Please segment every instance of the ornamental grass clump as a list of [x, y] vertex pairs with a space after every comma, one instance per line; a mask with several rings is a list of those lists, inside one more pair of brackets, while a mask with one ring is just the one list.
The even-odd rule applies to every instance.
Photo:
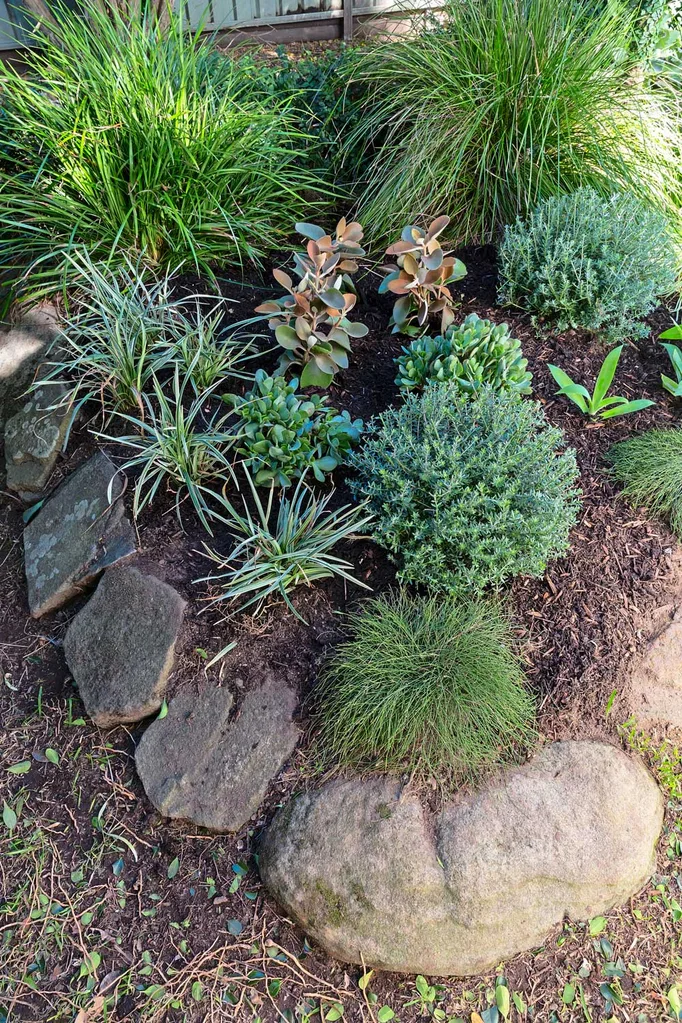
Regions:
[[495, 390], [512, 390], [524, 394], [530, 393], [532, 376], [527, 369], [527, 361], [523, 356], [519, 340], [511, 336], [508, 323], [495, 324], [472, 313], [458, 326], [449, 328], [443, 336], [416, 338], [396, 361], [397, 371], [396, 384], [404, 391], [423, 388], [429, 382], [454, 381], [463, 392], [473, 393], [487, 383]]
[[539, 204], [527, 218], [507, 227], [500, 251], [500, 302], [518, 306], [554, 321], [559, 329], [574, 328], [603, 333], [606, 339], [613, 343], [629, 337], [646, 337], [650, 328], [642, 321], [656, 306], [661, 298], [676, 288], [679, 257], [667, 219], [632, 195], [618, 194], [603, 199], [594, 189], [584, 188], [571, 194], [549, 199]]
[[528, 748], [534, 737], [534, 709], [514, 645], [510, 623], [499, 603], [488, 599], [457, 599], [397, 592], [366, 601], [358, 612], [348, 616], [350, 637], [336, 648], [322, 674], [319, 693], [320, 750], [323, 761], [357, 770], [408, 771], [422, 781], [434, 779], [444, 788], [463, 778], [471, 778]]
[[549, 559], [566, 554], [570, 529], [576, 520], [578, 502], [576, 458], [572, 450], [563, 451], [564, 433], [547, 425], [540, 405], [511, 392], [495, 392], [488, 384], [472, 396], [462, 392], [455, 382], [429, 385], [422, 395], [408, 394], [402, 407], [387, 410], [373, 422], [366, 444], [347, 458], [358, 474], [350, 483], [355, 495], [367, 500], [376, 517], [373, 533], [376, 540], [390, 551], [399, 565], [398, 578], [452, 594], [483, 591], [487, 587], [497, 587], [514, 575], [541, 576]]
[[613, 445], [606, 456], [612, 465], [612, 477], [623, 485], [623, 494], [634, 507], [645, 507], [650, 513], [664, 516], [669, 518], [671, 528], [678, 538], [682, 540], [682, 428], [655, 429]]
[[525, 0], [454, 0], [446, 5], [444, 24], [415, 38], [406, 35], [359, 51], [348, 80], [365, 93], [364, 116], [346, 139], [351, 153], [361, 147], [370, 161], [358, 199], [358, 210], [377, 240], [400, 230], [406, 210], [419, 210], [424, 219], [448, 211], [456, 237], [464, 241], [495, 240], [501, 227], [528, 213], [541, 199], [589, 184], [604, 196], [623, 189], [678, 219], [680, 127], [678, 98], [670, 85], [643, 75], [631, 45], [637, 11], [619, 3], [596, 5], [589, 0]]
[[140, 253], [151, 266], [177, 266], [184, 262], [209, 277], [216, 261], [237, 263], [263, 255], [284, 238], [303, 209], [318, 206], [323, 183], [302, 157], [313, 143], [297, 126], [290, 102], [259, 96], [238, 64], [215, 52], [199, 31], [189, 33], [182, 14], [169, 10], [163, 25], [151, 11], [88, 2], [73, 10], [65, 5], [54, 5], [49, 24], [32, 32], [33, 46], [26, 51], [27, 72], [4, 64], [0, 70], [3, 133], [0, 142], [0, 264], [4, 279], [35, 296], [59, 288], [71, 267], [65, 255], [75, 248], [87, 249], [94, 260], [117, 264], [125, 253], [135, 259]]

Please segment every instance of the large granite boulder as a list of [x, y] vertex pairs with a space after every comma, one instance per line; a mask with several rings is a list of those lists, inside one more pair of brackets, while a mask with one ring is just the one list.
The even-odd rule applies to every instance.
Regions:
[[28, 599], [31, 615], [36, 618], [58, 608], [93, 584], [103, 570], [135, 552], [135, 537], [131, 524], [125, 515], [122, 499], [124, 481], [109, 458], [100, 450], [66, 480], [48, 500], [24, 530], [25, 565], [28, 588]]
[[511, 770], [476, 792], [462, 796], [432, 819], [417, 798], [392, 779], [336, 780], [298, 796], [278, 812], [263, 841], [259, 865], [266, 886], [288, 914], [330, 954], [343, 961], [401, 972], [464, 976], [489, 970], [509, 956], [540, 944], [565, 915], [582, 921], [621, 903], [639, 889], [653, 870], [655, 845], [662, 826], [664, 799], [643, 764], [610, 745], [581, 741], [549, 744], [530, 764]]
[[18, 494], [28, 501], [41, 493], [47, 484], [63, 444], [73, 411], [68, 404], [58, 405], [68, 391], [63, 384], [41, 384], [31, 395], [20, 410], [7, 421], [5, 428], [5, 456], [7, 468], [7, 489]]
[[629, 706], [638, 724], [647, 728], [661, 726], [682, 733], [682, 615], [678, 613], [672, 621], [652, 640], [642, 656], [634, 665], [631, 674], [629, 690]]
[[136, 752], [136, 767], [148, 797], [162, 814], [175, 818], [184, 818], [215, 831], [238, 831], [258, 809], [270, 783], [277, 775], [297, 744], [299, 732], [292, 720], [297, 701], [295, 693], [285, 684], [269, 679], [259, 688], [247, 693], [237, 714], [232, 715], [233, 699], [228, 689], [214, 687], [198, 697], [192, 692], [184, 692], [171, 702], [166, 716], [153, 722], [143, 735]]
[[64, 643], [66, 661], [77, 685], [87, 713], [99, 727], [139, 721], [158, 710], [162, 703], [167, 681], [173, 666], [175, 644], [183, 619], [185, 601], [174, 589], [154, 576], [143, 574], [135, 567], [123, 565], [106, 571], [95, 593], [69, 626]]

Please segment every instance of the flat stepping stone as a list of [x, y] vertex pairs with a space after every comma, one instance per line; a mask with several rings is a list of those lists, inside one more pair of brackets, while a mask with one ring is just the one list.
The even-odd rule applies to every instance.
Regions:
[[238, 831], [257, 811], [266, 794], [269, 785], [279, 772], [297, 744], [300, 732], [292, 720], [297, 701], [295, 693], [287, 685], [270, 682], [246, 695], [238, 714], [230, 721], [233, 699], [228, 689], [214, 688], [197, 697], [193, 692], [182, 693], [171, 702], [166, 716], [153, 722], [143, 735], [136, 752], [137, 770], [150, 801], [164, 816], [187, 819], [215, 831]]
[[125, 565], [106, 571], [93, 596], [69, 626], [64, 643], [66, 661], [77, 685], [88, 716], [100, 727], [136, 722], [156, 712], [161, 706], [168, 678], [173, 667], [175, 643], [183, 621], [185, 601], [173, 588], [152, 575], [142, 574], [137, 568]]
[[660, 726], [682, 732], [682, 617], [678, 616], [652, 641], [642, 657], [634, 666], [631, 674], [629, 690], [629, 706], [639, 725], [645, 727]]
[[47, 484], [64, 441], [72, 413], [69, 405], [53, 408], [67, 393], [65, 385], [44, 385], [36, 389], [20, 411], [7, 421], [5, 429], [5, 456], [7, 468], [7, 488], [28, 500], [38, 496]]
[[[28, 601], [31, 615], [36, 618], [57, 609], [92, 585], [104, 570], [135, 552], [135, 535], [129, 520], [125, 517], [122, 495], [124, 484], [114, 465], [104, 452], [99, 451], [67, 479], [49, 499], [24, 530], [25, 567], [28, 586]], [[108, 491], [111, 483], [113, 492], [110, 500]]]
[[17, 410], [17, 400], [27, 389], [31, 383], [37, 368], [49, 345], [57, 335], [57, 313], [53, 306], [45, 304], [25, 312], [20, 323], [6, 331], [0, 332], [0, 428]]
[[464, 976], [488, 972], [506, 958], [540, 945], [563, 919], [587, 920], [625, 902], [643, 886], [655, 868], [655, 851], [663, 821], [663, 795], [642, 762], [603, 742], [569, 741], [549, 744], [529, 764], [508, 770], [474, 792], [463, 793], [433, 816], [412, 791], [390, 778], [334, 780], [294, 798], [277, 813], [261, 844], [259, 863], [264, 883], [286, 912], [333, 957], [365, 967], [436, 976]]

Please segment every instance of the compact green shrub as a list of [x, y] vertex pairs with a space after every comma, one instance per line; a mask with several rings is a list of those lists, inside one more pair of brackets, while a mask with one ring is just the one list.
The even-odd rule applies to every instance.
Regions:
[[631, 43], [636, 14], [613, 2], [596, 10], [592, 0], [526, 0], [476, 0], [464, 3], [454, 0], [447, 5], [444, 27], [425, 32], [416, 39], [407, 36], [359, 51], [348, 78], [366, 92], [364, 117], [348, 138], [351, 147], [363, 146], [371, 163], [361, 185], [357, 211], [377, 240], [398, 231], [407, 210], [418, 210], [425, 219], [447, 210], [458, 237], [464, 240], [496, 240], [498, 229], [530, 211], [541, 199], [589, 184], [603, 195], [623, 189], [666, 211], [677, 221], [681, 132], [677, 101], [672, 90], [643, 76]]
[[606, 456], [612, 465], [612, 475], [623, 487], [623, 495], [636, 507], [645, 507], [652, 513], [669, 517], [671, 528], [678, 538], [682, 539], [682, 428], [669, 428], [652, 430], [613, 445]]
[[481, 591], [487, 586], [498, 586], [512, 575], [541, 576], [549, 559], [566, 553], [569, 531], [576, 518], [578, 497], [575, 486], [578, 473], [573, 451], [558, 453], [564, 442], [562, 431], [547, 426], [540, 406], [512, 392], [494, 392], [488, 385], [472, 396], [462, 392], [456, 383], [430, 384], [422, 395], [410, 393], [400, 408], [388, 410], [375, 420], [364, 445], [347, 459], [359, 474], [350, 484], [355, 494], [367, 499], [376, 519], [372, 535], [395, 556], [400, 565], [399, 578], [451, 593]]
[[553, 319], [561, 330], [569, 327], [601, 332], [612, 342], [631, 336], [646, 336], [649, 330], [641, 321], [658, 303], [659, 298], [674, 290], [677, 279], [677, 255], [666, 217], [648, 208], [634, 196], [617, 193], [606, 199], [586, 187], [568, 195], [549, 199], [539, 204], [526, 219], [507, 227], [500, 251], [500, 301], [528, 309], [537, 315]]
[[34, 31], [36, 46], [27, 51], [28, 73], [3, 64], [0, 73], [3, 126], [0, 167], [0, 267], [5, 278], [36, 295], [59, 287], [70, 266], [64, 255], [75, 247], [87, 248], [93, 259], [115, 263], [127, 252], [133, 259], [142, 253], [149, 264], [177, 267], [183, 262], [208, 275], [215, 260], [237, 262], [258, 257], [280, 242], [303, 211], [320, 204], [321, 180], [301, 159], [310, 141], [297, 125], [286, 101], [250, 94], [250, 78], [240, 73], [238, 64], [215, 53], [211, 43], [187, 32], [182, 15], [169, 13], [169, 25], [163, 30], [153, 15], [89, 1], [74, 10], [57, 5], [48, 32]]
[[318, 395], [307, 396], [297, 393], [298, 379], [287, 381], [282, 376], [270, 377], [261, 369], [256, 372], [254, 388], [243, 396], [233, 394], [225, 395], [223, 399], [232, 405], [241, 422], [238, 427], [238, 452], [253, 475], [257, 484], [286, 486], [309, 470], [319, 482], [346, 459], [350, 450], [358, 441], [363, 428], [362, 419], [351, 420], [348, 411], [340, 412], [325, 407], [325, 398]]
[[403, 353], [396, 361], [397, 371], [396, 384], [403, 390], [420, 389], [430, 382], [454, 381], [462, 391], [473, 393], [486, 383], [496, 390], [509, 389], [524, 394], [530, 393], [532, 376], [527, 369], [527, 361], [523, 356], [519, 340], [511, 336], [508, 324], [504, 323], [497, 325], [472, 313], [460, 325], [449, 328], [443, 336], [419, 338], [403, 349]]
[[367, 601], [359, 611], [349, 616], [350, 637], [336, 648], [323, 672], [320, 689], [320, 748], [323, 758], [351, 768], [408, 771], [422, 780], [434, 779], [446, 787], [463, 776], [474, 776], [510, 757], [533, 741], [534, 704], [526, 689], [509, 622], [498, 603], [490, 600], [455, 599], [432, 595], [425, 597], [399, 592]]

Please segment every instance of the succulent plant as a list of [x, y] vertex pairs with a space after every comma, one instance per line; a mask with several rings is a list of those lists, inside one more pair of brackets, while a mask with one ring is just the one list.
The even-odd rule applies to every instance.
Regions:
[[352, 420], [348, 412], [324, 407], [326, 398], [318, 395], [306, 396], [296, 392], [300, 382], [295, 377], [288, 382], [281, 376], [270, 377], [261, 369], [256, 372], [253, 389], [243, 396], [233, 394], [225, 395], [224, 399], [242, 420], [237, 439], [237, 450], [255, 478], [256, 484], [286, 486], [309, 470], [320, 483], [343, 461], [350, 450], [358, 441], [363, 428], [362, 419]]
[[454, 310], [457, 304], [448, 286], [466, 275], [466, 267], [460, 260], [443, 251], [438, 237], [451, 221], [448, 216], [440, 216], [425, 229], [409, 224], [403, 229], [400, 240], [387, 247], [386, 256], [397, 256], [396, 264], [389, 264], [384, 268], [387, 272], [379, 288], [379, 294], [390, 292], [399, 296], [394, 305], [390, 323], [394, 332], [417, 336], [425, 333], [430, 318], [440, 312], [440, 329], [443, 334], [454, 321]]
[[347, 368], [351, 339], [366, 336], [368, 328], [361, 323], [348, 321], [347, 315], [354, 307], [357, 297], [350, 275], [358, 269], [357, 259], [366, 254], [360, 244], [363, 234], [361, 225], [342, 218], [337, 225], [334, 238], [317, 225], [304, 223], [296, 224], [296, 230], [308, 239], [306, 253], [294, 253], [294, 268], [300, 279], [295, 283], [290, 275], [281, 269], [273, 269], [273, 276], [289, 293], [281, 298], [260, 304], [255, 311], [269, 317], [269, 328], [274, 330], [276, 339], [285, 350], [279, 362], [278, 371], [283, 373], [292, 365], [302, 365], [301, 386], [327, 387], [340, 368]]
[[472, 394], [486, 383], [496, 390], [512, 390], [522, 394], [530, 393], [531, 376], [518, 339], [511, 336], [508, 323], [495, 324], [472, 313], [457, 327], [451, 327], [442, 335], [435, 337], [421, 337], [414, 340], [396, 361], [398, 371], [396, 382], [402, 390], [420, 389], [430, 382], [455, 381], [461, 390]]

